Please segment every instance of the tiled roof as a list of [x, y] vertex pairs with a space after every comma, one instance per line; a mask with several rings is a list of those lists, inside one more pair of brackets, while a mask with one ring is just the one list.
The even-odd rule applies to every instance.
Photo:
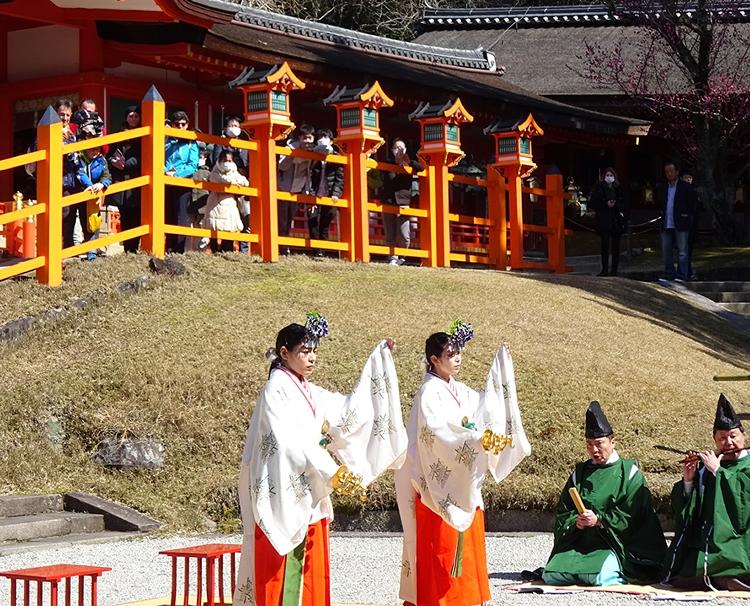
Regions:
[[[518, 27], [535, 27], [586, 26], [619, 25], [627, 15], [625, 11], [611, 15], [605, 6], [599, 4], [588, 5], [507, 7], [468, 9], [451, 9], [425, 8], [418, 25], [421, 31], [441, 29], [488, 28], [512, 25]], [[713, 9], [717, 15], [733, 21], [741, 21], [750, 20], [750, 2], [730, 2], [714, 5]], [[695, 10], [694, 4], [686, 4], [681, 6], [685, 15], [690, 17]], [[636, 14], [631, 11], [630, 15]]]
[[224, 22], [230, 22], [265, 31], [273, 31], [288, 36], [312, 40], [319, 43], [371, 54], [385, 55], [404, 60], [443, 66], [452, 68], [488, 72], [495, 72], [497, 68], [494, 54], [481, 48], [473, 49], [444, 48], [397, 40], [369, 34], [250, 7], [225, 0], [176, 0], [183, 8], [209, 18], [214, 14]]

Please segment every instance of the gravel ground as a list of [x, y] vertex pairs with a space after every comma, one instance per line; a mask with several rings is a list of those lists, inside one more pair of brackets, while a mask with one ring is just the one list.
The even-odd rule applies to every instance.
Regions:
[[[72, 563], [109, 566], [114, 569], [100, 581], [100, 606], [108, 606], [168, 595], [170, 586], [170, 570], [168, 557], [158, 555], [158, 551], [210, 542], [241, 542], [240, 535], [203, 536], [148, 538], [91, 545], [78, 545], [17, 554], [0, 557], [0, 569], [7, 570], [60, 563]], [[332, 536], [331, 554], [332, 598], [335, 603], [397, 605], [398, 575], [402, 540], [398, 536], [341, 534]], [[552, 546], [552, 536], [547, 534], [492, 535], [487, 538], [488, 563], [493, 605], [534, 606], [545, 604], [587, 606], [615, 604], [622, 605], [643, 605], [649, 598], [603, 593], [586, 593], [552, 596], [518, 594], [502, 588], [520, 581], [519, 570], [542, 566]], [[9, 603], [7, 580], [0, 583], [0, 605]], [[722, 599], [720, 604], [750, 604], [750, 600]]]

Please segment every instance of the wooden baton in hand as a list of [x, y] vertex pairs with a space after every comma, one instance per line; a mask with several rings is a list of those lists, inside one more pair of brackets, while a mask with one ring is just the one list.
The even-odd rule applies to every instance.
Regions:
[[583, 514], [586, 509], [580, 495], [575, 487], [571, 487], [569, 490], [569, 493], [574, 504], [579, 514]]

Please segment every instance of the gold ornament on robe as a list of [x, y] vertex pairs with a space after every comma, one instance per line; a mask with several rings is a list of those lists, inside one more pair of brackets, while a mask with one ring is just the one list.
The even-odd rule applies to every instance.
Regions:
[[482, 437], [481, 444], [485, 451], [490, 451], [497, 456], [506, 446], [513, 446], [513, 437], [496, 433], [489, 429], [486, 429]]
[[353, 473], [344, 465], [339, 467], [332, 480], [332, 485], [337, 494], [356, 497], [363, 503], [367, 501], [366, 489], [362, 484], [362, 477]]

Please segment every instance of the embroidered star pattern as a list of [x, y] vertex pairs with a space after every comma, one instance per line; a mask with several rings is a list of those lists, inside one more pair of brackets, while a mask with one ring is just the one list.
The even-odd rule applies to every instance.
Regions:
[[430, 466], [430, 477], [443, 487], [451, 473], [451, 470], [439, 459]]
[[510, 394], [509, 385], [504, 383], [503, 385], [502, 383], [503, 395], [504, 399], [506, 400], [510, 399]]
[[342, 433], [346, 434], [351, 432], [353, 426], [357, 421], [357, 415], [356, 410], [351, 409], [341, 416], [338, 426], [342, 431]]
[[457, 506], [457, 504], [452, 498], [449, 493], [443, 500], [439, 501], [438, 506], [440, 510], [442, 516], [447, 517], [448, 515], [448, 508], [451, 506]]
[[464, 465], [470, 470], [478, 455], [478, 452], [465, 441], [461, 447], [455, 449], [457, 462]]
[[310, 492], [310, 483], [305, 473], [298, 474], [290, 474], [289, 477], [290, 485], [288, 489], [293, 491], [297, 501], [299, 501], [304, 498], [306, 494]]
[[371, 396], [384, 396], [386, 388], [385, 381], [385, 374], [381, 375], [373, 375], [371, 378]]
[[260, 446], [260, 452], [261, 460], [265, 462], [278, 451], [278, 443], [272, 431], [268, 433], [263, 435]]
[[391, 390], [391, 383], [390, 378], [386, 372], [384, 372], [382, 376], [383, 376], [383, 381], [386, 389], [389, 393]]
[[270, 499], [271, 496], [276, 496], [275, 488], [267, 475], [267, 477], [256, 480], [252, 489], [253, 495], [257, 501], [265, 499]]
[[[425, 477], [424, 476], [420, 476], [419, 480], [419, 484], [422, 491], [426, 491], [427, 489], [427, 482]], [[416, 503], [415, 501], [415, 505], [416, 507]]]
[[435, 439], [435, 434], [425, 425], [420, 429], [419, 439], [427, 448], [431, 449]]
[[405, 577], [409, 577], [411, 572], [411, 568], [410, 563], [408, 559], [404, 559], [402, 563], [402, 568], [403, 574]]
[[395, 428], [390, 419], [389, 415], [385, 414], [376, 417], [374, 421], [372, 433], [380, 439], [385, 440], [389, 434], [394, 432]]
[[243, 603], [250, 604], [255, 604], [255, 599], [254, 590], [252, 581], [249, 577], [243, 586], [238, 586], [236, 590], [238, 595], [241, 599]]

